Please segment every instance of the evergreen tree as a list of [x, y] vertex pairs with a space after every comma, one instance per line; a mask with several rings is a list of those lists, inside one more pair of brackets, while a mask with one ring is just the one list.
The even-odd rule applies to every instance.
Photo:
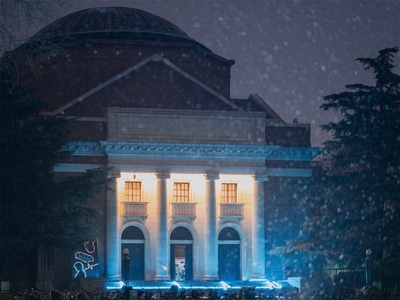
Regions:
[[356, 59], [363, 64], [366, 70], [372, 70], [375, 75], [375, 86], [359, 84], [345, 86], [349, 91], [324, 97], [325, 103], [320, 107], [325, 110], [333, 110], [340, 113], [341, 121], [324, 125], [323, 129], [331, 132], [334, 139], [325, 143], [326, 148], [323, 157], [325, 182], [324, 187], [329, 187], [322, 196], [325, 202], [323, 224], [340, 230], [327, 235], [327, 239], [331, 238], [335, 241], [330, 248], [333, 255], [348, 258], [351, 263], [368, 249], [372, 249], [376, 258], [389, 257], [392, 252], [400, 247], [400, 221], [398, 215], [400, 198], [400, 76], [392, 72], [394, 55], [398, 51], [397, 47], [381, 50], [377, 58], [362, 58]]
[[53, 169], [56, 163], [62, 159], [68, 157], [69, 153], [62, 151], [64, 145], [68, 142], [67, 121], [59, 117], [44, 117], [39, 113], [44, 107], [44, 103], [35, 98], [33, 91], [13, 83], [3, 72], [0, 82], [0, 212], [0, 261], [2, 268], [2, 280], [8, 280], [6, 276], [12, 263], [27, 257], [30, 264], [24, 272], [32, 276], [29, 281], [34, 285], [36, 272], [37, 250], [41, 248], [52, 249], [72, 247], [93, 233], [88, 223], [90, 218], [96, 216], [96, 212], [85, 203], [98, 193], [103, 191], [107, 181], [107, 169], [100, 169], [90, 170], [78, 176], [68, 177], [58, 180], [55, 176]]
[[319, 156], [320, 168], [315, 169], [314, 176], [301, 185], [308, 190], [307, 196], [302, 199], [300, 203], [308, 213], [303, 224], [307, 237], [301, 241], [294, 241], [286, 247], [275, 249], [274, 252], [290, 254], [300, 250], [318, 265], [321, 261], [326, 266], [360, 269], [363, 265], [367, 248], [371, 249], [374, 265], [373, 280], [391, 286], [399, 282], [400, 258], [400, 88], [400, 76], [393, 72], [393, 63], [397, 48], [389, 48], [379, 51], [377, 58], [360, 58], [356, 60], [364, 65], [366, 70], [372, 70], [375, 75], [375, 85], [354, 84], [346, 86], [348, 91], [323, 97], [325, 102], [320, 106], [324, 110], [333, 110], [340, 114], [340, 121], [323, 125], [323, 129], [332, 133], [332, 140], [326, 141], [323, 153]]

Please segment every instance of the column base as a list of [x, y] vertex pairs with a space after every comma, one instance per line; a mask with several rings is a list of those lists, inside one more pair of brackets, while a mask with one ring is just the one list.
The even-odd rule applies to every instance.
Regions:
[[265, 276], [261, 275], [252, 275], [252, 277], [248, 280], [250, 281], [254, 281], [252, 282], [257, 281], [264, 281], [266, 280]]
[[166, 281], [170, 280], [170, 276], [166, 275], [162, 275], [158, 274], [156, 276], [155, 274], [154, 280], [157, 281]]
[[125, 284], [120, 280], [122, 279], [109, 278], [111, 279], [106, 279], [105, 284], [105, 288], [108, 289], [112, 290], [114, 289], [118, 289], [122, 288]]
[[215, 281], [219, 279], [218, 276], [219, 275], [204, 275], [203, 278], [204, 281]]

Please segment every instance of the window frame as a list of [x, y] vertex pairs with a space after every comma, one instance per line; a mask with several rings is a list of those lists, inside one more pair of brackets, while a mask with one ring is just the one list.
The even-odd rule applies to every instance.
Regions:
[[[143, 195], [142, 188], [142, 182], [137, 180], [126, 180], [124, 183], [124, 202], [142, 202], [142, 193]], [[130, 184], [132, 184], [132, 189], [128, 189], [127, 186]], [[135, 190], [135, 185], [139, 185], [139, 188], [136, 188]], [[131, 192], [127, 194], [127, 191], [129, 191]]]
[[[221, 184], [220, 203], [225, 203], [232, 204], [239, 203], [238, 183], [234, 182], [223, 182]], [[235, 187], [234, 191], [228, 188], [234, 186]], [[226, 187], [227, 185], [228, 189], [224, 189], [225, 185]]]
[[[177, 203], [191, 203], [191, 191], [190, 182], [184, 181], [175, 181], [174, 183], [173, 181], [172, 198], [172, 202]], [[185, 188], [176, 189], [177, 184], [178, 185], [182, 187], [188, 186], [187, 187], [187, 189]]]

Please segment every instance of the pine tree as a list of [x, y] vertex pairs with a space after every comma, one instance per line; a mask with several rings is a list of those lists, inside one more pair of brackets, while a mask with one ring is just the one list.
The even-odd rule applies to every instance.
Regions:
[[392, 286], [400, 280], [400, 189], [400, 76], [393, 72], [393, 63], [397, 48], [389, 48], [379, 51], [377, 58], [362, 58], [356, 59], [368, 70], [372, 70], [375, 76], [375, 85], [353, 84], [345, 86], [348, 91], [325, 96], [321, 108], [326, 111], [331, 110], [340, 114], [340, 121], [326, 124], [321, 128], [332, 133], [332, 139], [324, 143], [324, 150], [318, 159], [321, 165], [304, 185], [309, 193], [300, 202], [308, 213], [303, 224], [307, 237], [301, 241], [294, 241], [288, 246], [274, 251], [289, 253], [300, 250], [316, 262], [322, 261], [326, 266], [359, 269], [363, 266], [366, 250], [371, 248], [374, 265], [373, 281], [383, 281], [384, 285]]
[[6, 76], [2, 76], [0, 82], [0, 215], [0, 248], [1, 276], [3, 280], [8, 280], [6, 276], [12, 263], [25, 258], [31, 263], [26, 268], [25, 273], [32, 276], [29, 280], [34, 287], [36, 270], [38, 248], [55, 249], [62, 249], [71, 248], [84, 239], [93, 234], [89, 223], [90, 219], [96, 216], [96, 212], [85, 203], [98, 193], [103, 191], [108, 180], [106, 175], [109, 170], [105, 168], [90, 170], [78, 176], [68, 177], [58, 180], [55, 176], [53, 169], [56, 163], [70, 154], [62, 150], [64, 145], [68, 142], [67, 121], [60, 117], [44, 117], [39, 113], [46, 105], [34, 97], [34, 91], [26, 89], [12, 81]]
[[[327, 161], [325, 172], [329, 182], [328, 194], [324, 194], [328, 205], [335, 209], [338, 214], [332, 214], [332, 210], [328, 209], [324, 214], [328, 222], [336, 221], [334, 236], [328, 234], [327, 238], [332, 237], [335, 241], [331, 249], [335, 248], [332, 253], [340, 257], [347, 258], [353, 263], [368, 249], [372, 249], [375, 260], [380, 260], [382, 264], [399, 264], [400, 232], [400, 220], [399, 216], [400, 202], [400, 76], [392, 72], [394, 56], [398, 51], [397, 47], [381, 50], [377, 58], [361, 58], [357, 60], [364, 65], [366, 70], [372, 70], [375, 76], [375, 86], [357, 84], [345, 86], [351, 91], [331, 95], [324, 97], [325, 103], [321, 107], [325, 110], [339, 111], [342, 117], [338, 123], [329, 123], [322, 128], [333, 133], [333, 140], [325, 143], [326, 149], [324, 157]], [[325, 226], [331, 224], [324, 221]], [[337, 240], [341, 240], [338, 246]]]

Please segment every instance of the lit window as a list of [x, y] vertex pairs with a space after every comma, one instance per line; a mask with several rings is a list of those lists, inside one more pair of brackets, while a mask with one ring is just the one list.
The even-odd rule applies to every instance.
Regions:
[[141, 182], [137, 181], [126, 181], [125, 184], [125, 201], [128, 202], [141, 202]]
[[174, 183], [173, 196], [173, 201], [176, 202], [182, 202], [186, 203], [189, 202], [189, 183], [177, 182]]
[[237, 184], [235, 183], [222, 183], [221, 194], [221, 202], [224, 203], [237, 203]]

